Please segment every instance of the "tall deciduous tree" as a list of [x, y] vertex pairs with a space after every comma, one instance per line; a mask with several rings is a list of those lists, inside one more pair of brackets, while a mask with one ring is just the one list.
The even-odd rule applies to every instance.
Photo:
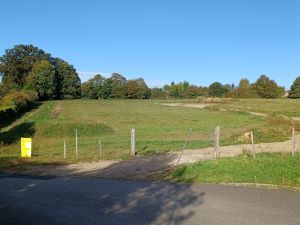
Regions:
[[93, 95], [95, 99], [103, 99], [104, 97], [104, 89], [103, 89], [105, 81], [105, 78], [99, 74], [97, 74], [91, 81], [92, 85]]
[[51, 57], [50, 54], [46, 53], [42, 50], [32, 45], [16, 45], [14, 48], [6, 50], [4, 55], [0, 59], [0, 73], [2, 76], [2, 80], [4, 84], [12, 88], [21, 89], [25, 84], [26, 78], [31, 71], [33, 66], [37, 61], [44, 60], [50, 60]]
[[300, 98], [300, 76], [298, 77], [297, 77], [291, 86], [290, 89], [288, 97], [290, 98], [297, 99], [295, 98]]
[[138, 90], [139, 90], [138, 84], [136, 80], [129, 80], [127, 86], [128, 90], [127, 88], [127, 97], [130, 99], [137, 99], [139, 98], [138, 94]]
[[137, 81], [138, 87], [138, 97], [142, 99], [149, 99], [151, 95], [151, 92], [149, 88], [143, 78], [139, 78], [135, 81]]
[[74, 67], [63, 60], [59, 59], [56, 59], [56, 67], [55, 65], [57, 81], [58, 89], [58, 98], [68, 99], [79, 98], [81, 95], [81, 91], [80, 89], [81, 85], [81, 81], [75, 68]]
[[83, 98], [87, 98], [94, 99], [92, 84], [93, 83], [89, 81], [91, 80], [87, 81], [81, 84], [81, 97]]
[[45, 60], [42, 60], [37, 62], [33, 65], [32, 70], [28, 76], [27, 79], [29, 83], [31, 83], [38, 93], [39, 98], [43, 100], [54, 99], [57, 97], [56, 77], [55, 70], [53, 66], [49, 61]]
[[127, 97], [133, 99], [146, 99], [150, 98], [151, 94], [151, 92], [147, 85], [146, 84], [143, 78], [138, 78], [140, 79], [133, 80], [129, 80], [127, 86]]
[[276, 98], [281, 96], [282, 94], [282, 87], [279, 87], [274, 80], [270, 80], [266, 75], [261, 75], [254, 84], [251, 85], [251, 88], [256, 95], [262, 98]]
[[228, 89], [222, 85], [222, 84], [218, 82], [216, 82], [212, 83], [209, 87], [209, 88], [208, 92], [209, 96], [217, 97], [221, 97], [225, 96], [228, 91]]
[[103, 99], [105, 96], [104, 90], [105, 78], [103, 77], [99, 74], [96, 75], [91, 79], [81, 85], [82, 97], [93, 99]]
[[127, 79], [123, 76], [117, 73], [113, 73], [110, 78], [107, 79], [104, 85], [105, 89], [105, 96], [110, 98], [114, 98], [119, 99], [126, 98], [127, 94]]
[[235, 96], [239, 98], [248, 98], [255, 97], [255, 96], [251, 89], [251, 85], [248, 79], [241, 79], [239, 83], [239, 85], [235, 90]]
[[156, 99], [162, 99], [167, 97], [167, 93], [162, 89], [164, 88], [159, 88], [155, 87], [151, 89], [151, 98]]

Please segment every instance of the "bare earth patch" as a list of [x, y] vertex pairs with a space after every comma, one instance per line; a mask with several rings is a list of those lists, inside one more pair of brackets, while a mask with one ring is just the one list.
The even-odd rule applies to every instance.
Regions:
[[189, 103], [164, 103], [166, 104], [162, 104], [162, 105], [174, 107], [182, 107], [197, 108], [202, 109], [212, 105], [212, 104], [195, 103], [194, 104], [190, 103]]
[[249, 114], [257, 116], [264, 116], [262, 117], [268, 116], [268, 114], [256, 112], [248, 112]]
[[[166, 103], [162, 104], [162, 105], [174, 107], [181, 107], [196, 108], [203, 109], [210, 106], [214, 105], [215, 104], [207, 103]], [[269, 115], [265, 113], [253, 112], [249, 111], [246, 113], [248, 113], [255, 116], [261, 116], [265, 117]], [[226, 111], [226, 109], [222, 108], [220, 108], [220, 111]], [[300, 121], [300, 118], [299, 119]]]

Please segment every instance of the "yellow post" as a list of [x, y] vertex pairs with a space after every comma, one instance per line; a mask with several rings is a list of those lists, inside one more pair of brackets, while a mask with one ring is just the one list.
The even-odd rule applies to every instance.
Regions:
[[32, 139], [30, 138], [21, 138], [21, 157], [26, 157], [31, 158], [32, 143]]

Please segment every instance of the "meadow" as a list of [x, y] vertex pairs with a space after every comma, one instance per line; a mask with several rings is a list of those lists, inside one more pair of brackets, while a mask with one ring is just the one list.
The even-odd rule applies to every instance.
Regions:
[[[216, 126], [221, 126], [221, 145], [240, 144], [238, 137], [243, 133], [250, 130], [254, 130], [257, 141], [262, 142], [281, 141], [289, 138], [291, 124], [281, 123], [277, 124], [276, 115], [282, 114], [288, 116], [300, 116], [300, 101], [284, 99], [272, 100], [251, 99], [249, 100], [231, 101], [225, 104], [216, 104], [204, 109], [181, 107], [171, 107], [162, 104], [170, 102], [187, 102], [194, 103], [194, 100], [175, 101], [171, 100], [67, 100], [42, 102], [38, 107], [25, 113], [10, 124], [2, 123], [0, 133], [0, 157], [2, 162], [18, 163], [20, 152], [20, 137], [33, 137], [33, 158], [28, 161], [35, 163], [66, 163], [75, 162], [75, 129], [78, 130], [79, 161], [92, 161], [100, 159], [99, 148], [99, 139], [101, 140], [104, 159], [126, 159], [130, 157], [130, 128], [136, 128], [136, 153], [142, 155], [168, 151], [180, 151], [190, 128], [193, 130], [186, 148], [191, 149], [198, 149], [213, 146], [214, 130]], [[248, 111], [253, 111], [269, 113], [271, 117], [265, 117], [249, 114]], [[63, 160], [63, 142], [66, 138], [67, 148], [67, 160]]]

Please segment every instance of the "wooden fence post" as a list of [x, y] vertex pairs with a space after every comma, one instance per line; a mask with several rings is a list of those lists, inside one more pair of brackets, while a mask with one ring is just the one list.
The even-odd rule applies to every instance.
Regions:
[[66, 140], [64, 138], [64, 161], [66, 158]]
[[218, 125], [215, 129], [215, 133], [214, 148], [214, 154], [216, 160], [220, 155], [220, 150], [219, 146], [220, 138], [220, 128]]
[[77, 129], [75, 130], [76, 134], [76, 144], [75, 142], [76, 148], [76, 153], [75, 151], [76, 161], [78, 158], [78, 136]]
[[103, 152], [101, 139], [99, 139], [99, 155], [100, 159], [104, 160], [103, 159]]
[[295, 133], [295, 129], [293, 126], [292, 131], [292, 156], [294, 156], [295, 155], [296, 147]]
[[135, 156], [135, 129], [133, 129], [135, 128], [131, 129], [131, 156]]
[[253, 158], [255, 159], [256, 158], [256, 154], [254, 142], [253, 132], [252, 130], [250, 134], [251, 136], [252, 150]]

